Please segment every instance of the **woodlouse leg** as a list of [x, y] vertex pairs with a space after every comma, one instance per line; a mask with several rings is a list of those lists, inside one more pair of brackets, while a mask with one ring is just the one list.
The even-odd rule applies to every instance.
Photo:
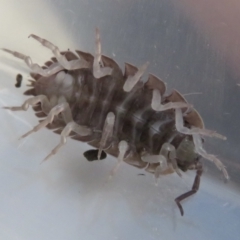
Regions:
[[215, 131], [210, 130], [206, 129], [197, 128], [193, 127], [190, 129], [184, 126], [183, 122], [183, 118], [182, 111], [181, 109], [175, 109], [175, 119], [176, 129], [180, 132], [184, 134], [190, 135], [197, 134], [204, 135], [206, 136], [219, 138], [225, 140], [226, 140], [226, 137], [219, 134]]
[[57, 63], [52, 64], [49, 68], [45, 69], [44, 69], [39, 65], [35, 63], [33, 63], [30, 57], [18, 52], [9, 50], [4, 48], [3, 51], [7, 52], [20, 59], [24, 60], [24, 61], [27, 65], [33, 72], [41, 75], [42, 76], [47, 77], [52, 75], [64, 69], [64, 68]]
[[94, 60], [93, 67], [93, 73], [94, 77], [98, 79], [99, 78], [109, 75], [111, 75], [112, 71], [113, 70], [109, 67], [104, 67], [101, 58], [101, 43], [99, 30], [100, 29], [96, 28], [96, 47]]
[[126, 92], [130, 92], [132, 89], [137, 83], [139, 81], [146, 70], [149, 64], [149, 62], [146, 63], [140, 67], [136, 73], [132, 76], [129, 76], [125, 82], [124, 86], [123, 87], [124, 91]]
[[224, 176], [228, 181], [229, 177], [229, 176], [227, 171], [225, 167], [221, 161], [215, 156], [211, 154], [208, 154], [203, 148], [202, 144], [202, 140], [199, 134], [192, 134], [193, 138], [193, 140], [195, 147], [195, 151], [204, 158], [210, 161], [211, 161], [215, 164], [217, 168], [223, 172]]
[[160, 154], [158, 155], [150, 155], [142, 156], [141, 159], [142, 161], [148, 163], [152, 164], [161, 162], [165, 162], [166, 161], [166, 157]]
[[54, 55], [54, 56], [62, 67], [67, 70], [72, 70], [84, 68], [89, 68], [90, 66], [88, 62], [83, 59], [79, 59], [68, 61], [66, 57], [60, 53], [60, 52], [59, 48], [47, 40], [33, 34], [32, 34], [28, 37], [31, 37], [38, 41], [39, 42], [45, 47], [51, 50]]
[[112, 138], [113, 128], [114, 128], [115, 116], [113, 112], [109, 112], [106, 118], [102, 133], [102, 137], [101, 137], [99, 149], [98, 154], [98, 160], [100, 159], [101, 153], [105, 146], [108, 141]]
[[193, 189], [181, 195], [175, 199], [175, 201], [179, 209], [182, 216], [184, 215], [184, 211], [182, 206], [180, 202], [185, 199], [196, 193], [198, 191], [200, 184], [200, 179], [203, 171], [202, 166], [199, 162], [196, 168], [196, 174], [194, 182], [192, 188]]
[[[71, 122], [73, 122], [69, 105], [67, 102], [63, 102], [59, 104], [52, 108], [47, 117], [41, 122], [37, 125], [30, 131], [23, 135], [21, 138], [24, 138], [31, 134], [31, 133], [36, 132], [42, 128], [46, 127], [48, 124], [53, 122], [55, 116], [56, 116], [61, 113], [63, 115], [63, 119], [65, 120], [67, 124]], [[82, 134], [87, 135], [88, 135], [92, 132], [91, 129], [89, 129], [83, 126], [78, 125], [79, 127], [79, 131], [82, 130]], [[74, 131], [76, 130], [75, 128]]]
[[91, 134], [91, 130], [84, 126], [81, 126], [77, 124], [74, 122], [69, 122], [64, 128], [61, 133], [61, 137], [60, 142], [43, 161], [45, 161], [58, 152], [61, 147], [66, 144], [67, 140], [67, 138], [71, 132], [72, 131], [76, 133], [81, 136], [86, 136]]
[[155, 180], [155, 184], [158, 185], [158, 180], [161, 174], [168, 169], [169, 169], [168, 162], [167, 164], [167, 159], [166, 157], [162, 155], [158, 155], [159, 157], [159, 161], [160, 165], [156, 168], [154, 174]]
[[152, 155], [148, 156], [145, 156], [141, 158], [143, 162], [147, 162], [148, 164], [155, 163], [159, 163], [159, 164], [155, 169], [154, 174], [155, 180], [155, 184], [157, 187], [158, 183], [158, 179], [159, 179], [161, 174], [163, 174], [167, 169], [168, 171], [169, 167], [166, 157], [162, 155]]
[[163, 111], [171, 109], [188, 108], [192, 107], [193, 106], [189, 104], [184, 102], [170, 102], [163, 105], [161, 103], [161, 95], [159, 90], [158, 89], [154, 89], [153, 91], [153, 95], [151, 105], [152, 109], [156, 111]]
[[222, 171], [224, 175], [227, 180], [229, 179], [229, 176], [225, 167], [221, 161], [215, 156], [211, 154], [208, 154], [203, 148], [202, 143], [202, 139], [200, 135], [204, 135], [212, 137], [217, 137], [225, 140], [227, 138], [219, 134], [214, 131], [209, 130], [205, 129], [195, 128], [190, 129], [186, 127], [183, 126], [183, 118], [182, 113], [180, 109], [176, 109], [175, 112], [176, 129], [180, 132], [186, 134], [191, 135], [193, 136], [193, 140], [195, 147], [195, 151], [200, 155], [206, 159], [213, 162], [215, 164], [218, 169]]
[[48, 114], [52, 107], [48, 99], [45, 95], [39, 95], [35, 97], [32, 97], [28, 99], [20, 106], [7, 107], [3, 107], [4, 109], [8, 109], [12, 111], [26, 111], [29, 107], [30, 105], [33, 106], [39, 103], [41, 103], [41, 107], [44, 113]]
[[181, 176], [181, 174], [178, 168], [176, 160], [176, 150], [174, 146], [172, 144], [168, 143], [164, 143], [161, 148], [160, 153], [161, 156], [164, 156], [165, 160], [165, 162], [160, 162], [160, 166], [157, 167], [155, 173], [156, 183], [157, 185], [157, 180], [161, 174], [162, 173], [168, 169], [171, 168], [180, 176]]
[[114, 176], [118, 169], [120, 165], [123, 161], [125, 155], [128, 149], [128, 143], [125, 141], [123, 140], [119, 142], [118, 146], [119, 152], [118, 157], [118, 161], [115, 167], [111, 170], [109, 178], [110, 179]]
[[173, 158], [169, 157], [170, 161], [175, 172], [181, 177], [182, 177], [182, 175], [178, 167], [176, 158]]
[[[174, 170], [180, 177], [182, 176], [177, 164], [176, 155], [176, 150], [174, 146], [172, 144], [168, 143], [164, 143], [163, 146], [164, 146], [164, 150], [162, 146], [162, 148], [164, 151], [168, 151], [165, 153], [169, 160]], [[160, 154], [164, 154], [162, 153], [160, 152]]]
[[164, 143], [161, 148], [159, 155], [153, 155], [143, 156], [141, 157], [142, 161], [149, 163], [160, 163], [160, 164], [156, 169], [154, 173], [156, 181], [156, 185], [157, 183], [157, 181], [161, 174], [168, 169], [173, 169], [180, 177], [181, 175], [181, 174], [178, 168], [176, 160], [176, 150], [174, 146], [172, 144], [168, 143]]

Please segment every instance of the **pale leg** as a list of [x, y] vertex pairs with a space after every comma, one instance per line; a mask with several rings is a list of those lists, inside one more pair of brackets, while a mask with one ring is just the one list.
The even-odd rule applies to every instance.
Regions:
[[133, 76], [129, 76], [126, 81], [123, 87], [124, 91], [126, 92], [130, 92], [137, 83], [139, 81], [146, 70], [149, 64], [149, 62], [146, 63], [139, 68], [138, 70]]
[[172, 166], [172, 167], [177, 174], [181, 177], [182, 176], [178, 167], [176, 159], [176, 150], [174, 146], [172, 144], [168, 143], [164, 143], [160, 151], [160, 155], [162, 155], [166, 157], [171, 162], [169, 162]]
[[221, 139], [226, 140], [226, 137], [219, 134], [214, 131], [206, 129], [202, 129], [193, 127], [190, 129], [184, 126], [183, 121], [183, 117], [181, 109], [175, 109], [175, 122], [177, 131], [181, 132], [181, 133], [189, 135], [198, 134], [207, 136], [212, 137], [220, 138]]
[[157, 183], [157, 181], [161, 174], [165, 171], [169, 169], [173, 169], [180, 177], [181, 175], [180, 171], [178, 168], [176, 160], [176, 150], [174, 146], [172, 144], [168, 143], [164, 143], [161, 148], [159, 155], [153, 155], [143, 156], [141, 157], [142, 161], [152, 164], [156, 163], [160, 163], [160, 164], [156, 169], [154, 173], [156, 181], [156, 185]]
[[92, 133], [91, 130], [84, 126], [81, 126], [77, 124], [74, 122], [69, 122], [64, 128], [61, 133], [61, 137], [60, 142], [51, 152], [43, 161], [45, 161], [58, 152], [61, 147], [66, 144], [67, 140], [67, 138], [71, 132], [72, 131], [76, 133], [81, 136], [86, 136], [91, 134]]
[[112, 138], [113, 128], [114, 128], [115, 116], [112, 112], [109, 112], [106, 118], [102, 133], [102, 137], [101, 137], [99, 149], [98, 154], [98, 160], [100, 160], [101, 153], [105, 146], [108, 141]]
[[215, 156], [211, 154], [208, 154], [203, 148], [202, 144], [202, 140], [199, 134], [192, 134], [194, 143], [195, 145], [195, 151], [204, 158], [209, 160], [210, 161], [211, 161], [215, 164], [217, 168], [223, 172], [224, 176], [228, 181], [229, 177], [229, 176], [225, 167], [221, 161]]
[[169, 169], [168, 162], [167, 164], [167, 159], [166, 157], [162, 155], [158, 155], [158, 157], [160, 165], [156, 168], [154, 173], [155, 179], [155, 184], [158, 185], [158, 180], [161, 174], [168, 169]]
[[45, 47], [46, 47], [51, 50], [57, 60], [62, 67], [67, 70], [72, 70], [84, 68], [89, 68], [90, 66], [88, 62], [83, 59], [79, 59], [68, 61], [66, 57], [60, 53], [59, 48], [47, 40], [39, 37], [33, 34], [32, 34], [28, 37], [32, 37], [33, 38], [39, 42]]
[[189, 104], [184, 102], [170, 102], [163, 105], [161, 103], [161, 95], [159, 90], [158, 89], [154, 89], [153, 92], [153, 94], [151, 106], [153, 110], [158, 111], [163, 111], [171, 109], [186, 108], [188, 108], [193, 107]]
[[94, 60], [93, 67], [93, 73], [94, 77], [98, 79], [99, 78], [109, 75], [111, 75], [112, 71], [113, 70], [109, 67], [103, 67], [103, 64], [101, 58], [101, 44], [99, 30], [97, 27], [96, 32], [96, 47]]
[[33, 106], [39, 103], [41, 103], [41, 107], [44, 113], [47, 114], [48, 114], [51, 109], [51, 105], [48, 99], [45, 95], [38, 95], [38, 96], [27, 99], [21, 106], [5, 107], [2, 108], [7, 109], [8, 109], [12, 111], [25, 111], [30, 107], [28, 106]]
[[23, 103], [22, 106], [12, 107], [5, 107], [3, 108], [8, 109], [14, 111], [18, 111], [22, 110], [26, 111], [29, 107], [30, 105], [33, 106], [39, 103], [41, 103], [42, 110], [48, 115], [44, 120], [37, 125], [30, 131], [23, 135], [21, 138], [24, 138], [31, 134], [31, 133], [36, 132], [41, 129], [45, 127], [49, 124], [53, 122], [55, 116], [56, 116], [61, 113], [63, 119], [67, 125], [64, 128], [61, 133], [61, 138], [60, 142], [44, 160], [46, 160], [53, 155], [66, 143], [67, 139], [67, 138], [71, 132], [72, 131], [76, 133], [81, 136], [86, 136], [92, 134], [92, 130], [91, 129], [84, 126], [79, 125], [73, 121], [71, 110], [68, 103], [66, 101], [64, 97], [60, 97], [58, 100], [58, 105], [52, 108], [51, 104], [46, 96], [42, 95], [41, 95], [34, 97], [30, 98]]
[[52, 64], [49, 68], [45, 69], [44, 69], [39, 65], [35, 63], [33, 63], [30, 57], [18, 52], [13, 51], [6, 49], [1, 49], [6, 52], [7, 52], [20, 59], [24, 60], [24, 61], [31, 70], [32, 71], [37, 74], [40, 74], [42, 76], [47, 77], [52, 75], [64, 69], [64, 68], [57, 63]]
[[118, 161], [115, 167], [111, 170], [109, 178], [110, 179], [114, 176], [122, 162], [123, 162], [124, 158], [125, 155], [128, 149], [128, 143], [125, 141], [123, 140], [119, 143], [118, 148], [119, 148]]
[[[68, 122], [66, 123], [70, 123], [73, 122], [69, 105], [67, 102], [62, 102], [64, 103], [59, 103], [59, 104], [52, 108], [47, 117], [41, 122], [37, 125], [30, 131], [23, 135], [21, 138], [27, 137], [29, 135], [34, 132], [36, 132], [41, 129], [45, 127], [49, 124], [53, 122], [55, 116], [56, 116], [61, 113], [63, 117], [63, 119], [68, 119]], [[74, 131], [78, 131], [78, 134], [85, 136], [86, 134], [88, 135], [92, 132], [91, 129], [89, 129], [83, 126], [77, 125], [75, 122], [76, 126], [74, 127]], [[79, 128], [76, 127], [77, 126], [79, 126]], [[80, 133], [81, 131], [81, 134]]]

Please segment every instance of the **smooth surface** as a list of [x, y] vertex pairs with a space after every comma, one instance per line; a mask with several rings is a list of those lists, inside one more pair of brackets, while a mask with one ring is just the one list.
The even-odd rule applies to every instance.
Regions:
[[[193, 197], [183, 203], [185, 216], [181, 217], [173, 199], [190, 189], [194, 178], [194, 172], [186, 173], [181, 180], [177, 175], [162, 177], [156, 188], [152, 175], [141, 176], [142, 171], [125, 164], [121, 166], [116, 175], [110, 182], [105, 183], [117, 160], [110, 157], [100, 162], [89, 162], [84, 159], [83, 152], [91, 148], [85, 144], [69, 140], [61, 152], [44, 164], [40, 164], [43, 159], [59, 141], [59, 136], [47, 130], [40, 131], [19, 142], [18, 138], [37, 124], [38, 120], [32, 111], [11, 113], [10, 111], [0, 110], [1, 125], [0, 132], [0, 162], [1, 166], [0, 177], [0, 239], [49, 240], [82, 239], [86, 240], [111, 239], [181, 239], [212, 240], [239, 239], [240, 232], [239, 159], [239, 146], [240, 140], [239, 115], [240, 88], [235, 85], [239, 82], [223, 52], [213, 45], [214, 41], [204, 31], [199, 31], [189, 16], [171, 1], [164, 0], [158, 1], [102, 0], [76, 1], [34, 1], [26, 0], [21, 2], [13, 1], [1, 1], [0, 12], [1, 31], [0, 46], [30, 55], [35, 62], [42, 63], [51, 56], [50, 52], [32, 39], [26, 38], [33, 33], [51, 41], [63, 49], [78, 49], [94, 53], [94, 29], [98, 26], [101, 34], [103, 53], [113, 58], [123, 67], [124, 61], [139, 66], [148, 61], [150, 62], [149, 71], [163, 79], [168, 84], [168, 91], [174, 88], [185, 94], [199, 92], [203, 94], [186, 95], [187, 100], [198, 109], [204, 120], [207, 128], [216, 130], [229, 138], [224, 142], [214, 139], [206, 139], [205, 147], [211, 153], [218, 155], [228, 168], [231, 178], [229, 184], [224, 184], [221, 173], [211, 164], [204, 160], [205, 170], [199, 192]], [[26, 98], [23, 94], [29, 76], [27, 67], [21, 61], [1, 51], [0, 56], [0, 106], [20, 105]], [[20, 89], [15, 88], [15, 78], [18, 73], [23, 74], [24, 81]]]

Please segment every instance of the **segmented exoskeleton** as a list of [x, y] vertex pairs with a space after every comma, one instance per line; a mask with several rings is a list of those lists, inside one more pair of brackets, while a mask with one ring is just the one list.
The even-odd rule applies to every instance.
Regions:
[[96, 28], [96, 50], [95, 55], [76, 50], [77, 55], [70, 51], [60, 52], [58, 48], [50, 42], [35, 35], [30, 36], [52, 51], [54, 57], [42, 67], [32, 62], [30, 57], [4, 48], [5, 51], [24, 61], [32, 71], [30, 83], [31, 88], [24, 93], [33, 96], [17, 107], [4, 107], [13, 111], [26, 110], [31, 105], [36, 112], [36, 116], [43, 118], [40, 123], [21, 137], [25, 137], [30, 134], [46, 127], [61, 135], [60, 142], [44, 160], [57, 153], [59, 149], [66, 143], [68, 136], [80, 141], [87, 142], [99, 150], [96, 158], [100, 159], [103, 151], [118, 158], [117, 166], [111, 171], [110, 177], [114, 174], [122, 161], [139, 168], [144, 168], [155, 175], [156, 179], [161, 175], [176, 173], [181, 177], [181, 171], [186, 171], [192, 169], [196, 169], [196, 175], [192, 190], [175, 199], [182, 216], [184, 212], [180, 202], [198, 190], [202, 171], [202, 166], [199, 160], [201, 156], [211, 161], [222, 171], [227, 180], [228, 174], [223, 164], [213, 155], [206, 153], [202, 145], [202, 135], [226, 139], [216, 132], [205, 129], [203, 121], [199, 114], [184, 98], [178, 91], [174, 90], [166, 97], [166, 87], [163, 81], [150, 73], [148, 79], [145, 83], [140, 80], [149, 63], [138, 68], [126, 62], [124, 75], [117, 63], [112, 59], [102, 55], [99, 31]]

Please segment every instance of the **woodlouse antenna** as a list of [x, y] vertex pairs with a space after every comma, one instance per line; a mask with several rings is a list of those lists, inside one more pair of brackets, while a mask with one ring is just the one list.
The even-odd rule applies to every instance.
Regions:
[[196, 167], [196, 171], [197, 169], [195, 179], [191, 190], [181, 195], [175, 199], [175, 201], [179, 209], [182, 216], [184, 215], [184, 211], [182, 206], [180, 202], [185, 199], [196, 193], [199, 189], [201, 176], [203, 171], [202, 165], [199, 162], [197, 166]]

